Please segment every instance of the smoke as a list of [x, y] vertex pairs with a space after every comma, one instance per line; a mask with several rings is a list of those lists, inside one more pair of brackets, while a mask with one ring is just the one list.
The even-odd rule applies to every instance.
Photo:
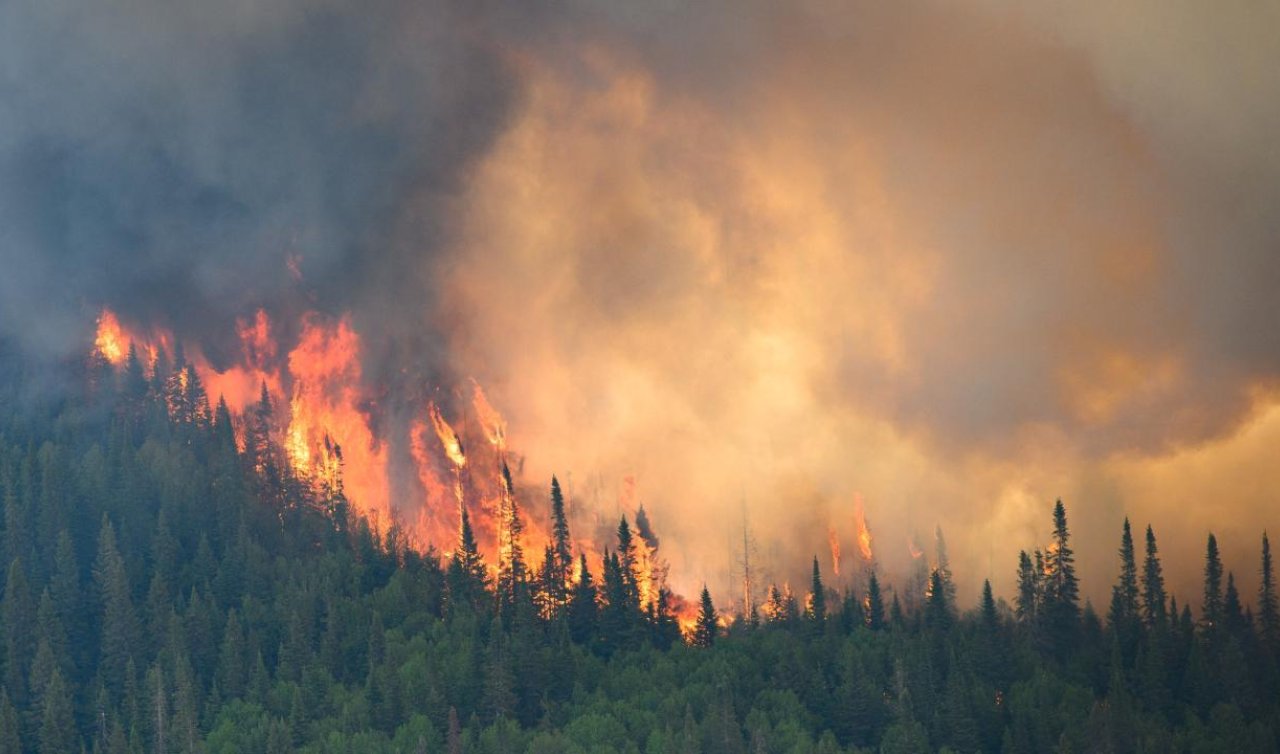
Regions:
[[[881, 567], [906, 569], [909, 538], [941, 523], [964, 600], [986, 576], [1007, 593], [1017, 549], [1044, 544], [1053, 498], [1067, 501], [1089, 594], [1100, 599], [1112, 577], [1121, 516], [1154, 522], [1167, 560], [1194, 561], [1211, 526], [1237, 572], [1251, 573], [1276, 474], [1266, 460], [1280, 360], [1279, 221], [1280, 49], [1273, 10], [1253, 4], [1131, 3], [1104, 11], [1045, 0], [1039, 2], [559, 3], [522, 11], [447, 0], [209, 4], [116, 0], [92, 5], [22, 0], [0, 9], [0, 334], [47, 355], [82, 347], [98, 306], [202, 340], [215, 362], [235, 319], [265, 304], [275, 312], [350, 312], [368, 347], [365, 373], [387, 405], [454, 375], [476, 376], [503, 414], [532, 481], [560, 473], [571, 499], [615, 521], [624, 477], [634, 475], [678, 589], [731, 593], [744, 507], [770, 578], [798, 580], [832, 527], [853, 552], [853, 497], [862, 494]], [[386, 432], [408, 426], [393, 410]]]

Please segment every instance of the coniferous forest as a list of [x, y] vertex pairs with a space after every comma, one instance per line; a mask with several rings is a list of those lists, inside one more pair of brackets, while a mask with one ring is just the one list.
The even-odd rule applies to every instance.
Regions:
[[[485, 562], [465, 516], [452, 557], [410, 549], [395, 528], [379, 533], [349, 512], [340, 483], [319, 494], [291, 480], [266, 429], [273, 408], [267, 395], [247, 419], [241, 448], [225, 405], [211, 406], [194, 372], [179, 362], [147, 375], [135, 353], [121, 370], [95, 362], [73, 388], [32, 398], [32, 377], [6, 377], [0, 404], [0, 491], [3, 495], [0, 754], [200, 752], [744, 752], [1263, 752], [1276, 750], [1280, 719], [1280, 622], [1270, 544], [1259, 531], [1259, 593], [1240, 594], [1210, 535], [1206, 542], [1203, 594], [1177, 601], [1165, 588], [1156, 532], [1143, 524], [1117, 532], [1117, 579], [1104, 614], [1081, 602], [1066, 507], [1052, 508], [1053, 541], [1017, 561], [1018, 591], [1007, 604], [984, 585], [979, 605], [958, 604], [945, 560], [929, 574], [924, 604], [910, 611], [873, 571], [863, 594], [828, 590], [816, 557], [805, 595], [773, 587], [751, 615], [721, 615], [704, 589], [694, 623], [683, 633], [666, 590], [642, 603], [632, 529], [624, 517], [601, 564], [573, 550], [558, 483], [547, 479], [553, 538], [539, 554], [509, 548], [496, 572]], [[518, 535], [520, 510], [512, 509], [509, 524]]]

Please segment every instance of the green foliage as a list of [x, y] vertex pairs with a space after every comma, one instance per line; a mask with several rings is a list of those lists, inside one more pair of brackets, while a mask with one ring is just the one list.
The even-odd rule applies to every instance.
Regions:
[[[1216, 614], [1212, 631], [1167, 597], [1152, 530], [1140, 573], [1127, 520], [1121, 538], [1119, 570], [1105, 628], [1080, 600], [1063, 504], [1053, 507], [1053, 542], [1019, 557], [1014, 611], [984, 585], [976, 610], [959, 603], [940, 530], [936, 564], [914, 600], [872, 568], [863, 594], [824, 585], [816, 558], [803, 610], [789, 588], [770, 587], [760, 622], [738, 619], [726, 630], [705, 588], [686, 644], [674, 615], [680, 599], [664, 588], [640, 604], [647, 557], [656, 547], [647, 519], [621, 520], [603, 561], [572, 552], [563, 492], [551, 483], [550, 532], [539, 569], [530, 570], [518, 549], [506, 549], [492, 582], [464, 506], [453, 557], [412, 552], [395, 530], [380, 533], [340, 505], [341, 483], [319, 500], [295, 483], [268, 429], [273, 408], [267, 394], [245, 418], [242, 450], [222, 401], [212, 413], [190, 366], [157, 364], [151, 381], [135, 358], [86, 399], [33, 408], [20, 419], [0, 418], [0, 486], [4, 499], [5, 590], [0, 600], [3, 682], [0, 686], [0, 754], [24, 752], [475, 752], [761, 752], [1170, 750], [1267, 752], [1276, 748], [1278, 620], [1269, 544], [1264, 535], [1255, 620], [1211, 546], [1206, 562], [1206, 615]], [[506, 538], [521, 534], [522, 514], [507, 483]]]

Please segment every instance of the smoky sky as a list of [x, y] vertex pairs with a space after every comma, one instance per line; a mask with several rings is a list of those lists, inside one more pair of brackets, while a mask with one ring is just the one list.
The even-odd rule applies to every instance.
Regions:
[[[1257, 2], [1010, 3], [1003, 0], [872, 2], [555, 2], [525, 5], [437, 0], [201, 2], [11, 0], [0, 11], [0, 334], [43, 356], [81, 348], [100, 306], [200, 341], [214, 361], [232, 350], [233, 320], [265, 306], [287, 324], [302, 309], [351, 314], [368, 347], [365, 373], [389, 394], [439, 373], [476, 376], [490, 391], [537, 473], [632, 475], [663, 542], [700, 540], [746, 508], [803, 565], [859, 491], [884, 543], [946, 527], [957, 574], [971, 575], [1010, 555], [992, 549], [1036, 545], [1057, 495], [1104, 534], [1128, 511], [1157, 511], [1156, 492], [1192, 512], [1176, 544], [1193, 544], [1218, 508], [1261, 528], [1272, 510], [1237, 478], [1259, 469], [1197, 459], [1199, 490], [1223, 473], [1219, 499], [1179, 499], [1176, 459], [1245, 437], [1273, 405], [1280, 365], [1280, 10]], [[674, 562], [673, 576], [726, 581], [728, 557]]]
[[[517, 89], [470, 3], [375, 2], [355, 4], [296, 2], [209, 4], [193, 2], [17, 2], [0, 7], [0, 261], [0, 322], [28, 347], [56, 353], [84, 340], [83, 320], [105, 303], [135, 322], [165, 325], [188, 337], [221, 332], [246, 311], [287, 302], [339, 312], [354, 308], [377, 313], [379, 301], [411, 302], [422, 297], [416, 256], [429, 253], [445, 230], [435, 206], [457, 190], [461, 174], [503, 124]], [[287, 267], [291, 256], [305, 279], [298, 283]]]

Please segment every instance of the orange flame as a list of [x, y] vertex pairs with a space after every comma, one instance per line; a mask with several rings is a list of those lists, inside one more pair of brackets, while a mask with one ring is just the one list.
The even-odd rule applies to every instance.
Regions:
[[502, 416], [492, 407], [479, 384], [472, 378], [473, 396], [472, 403], [482, 429], [490, 443], [500, 451], [504, 449], [506, 434], [506, 423]]
[[829, 526], [828, 539], [832, 557], [833, 569], [833, 575], [839, 576], [840, 570], [840, 544], [836, 530], [833, 524]]
[[873, 557], [872, 548], [872, 536], [867, 525], [865, 517], [864, 503], [860, 493], [855, 493], [854, 502], [854, 518], [856, 529], [856, 539], [861, 557], [866, 561], [871, 561]]
[[448, 457], [456, 468], [460, 469], [466, 466], [466, 457], [463, 451], [461, 443], [456, 433], [449, 423], [443, 418], [437, 404], [433, 401], [428, 404], [428, 415], [436, 433]]
[[103, 308], [97, 322], [97, 331], [94, 344], [97, 352], [113, 365], [119, 365], [126, 359], [130, 341], [129, 337], [121, 326], [115, 314], [109, 309]]
[[921, 558], [924, 552], [919, 547], [913, 535], [907, 536], [907, 543], [909, 552], [912, 559], [917, 560]]
[[288, 364], [293, 386], [289, 425], [286, 434], [286, 451], [292, 466], [302, 476], [320, 484], [337, 485], [339, 467], [345, 462], [342, 481], [356, 510], [375, 521], [389, 522], [390, 511], [386, 448], [377, 441], [361, 406], [360, 341], [345, 317], [333, 326], [327, 326], [317, 315], [309, 314], [303, 318], [303, 330], [298, 344], [288, 355]]

